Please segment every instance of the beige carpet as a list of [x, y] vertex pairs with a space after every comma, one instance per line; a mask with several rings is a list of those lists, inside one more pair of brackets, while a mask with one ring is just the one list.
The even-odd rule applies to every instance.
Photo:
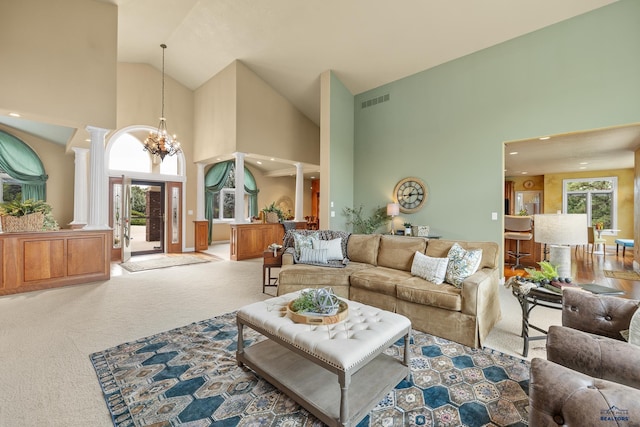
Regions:
[[182, 255], [159, 255], [152, 258], [139, 261], [130, 261], [119, 264], [120, 266], [130, 272], [134, 272], [165, 268], [203, 263], [220, 260], [220, 258], [210, 256], [205, 258], [201, 256], [180, 254]]
[[[112, 425], [89, 355], [116, 345], [235, 310], [244, 305], [271, 297], [262, 293], [262, 259], [236, 262], [225, 261], [132, 273], [123, 270], [116, 264], [112, 265], [112, 279], [108, 281], [23, 294], [0, 297], [0, 427], [24, 426], [107, 427]], [[522, 340], [519, 336], [521, 323], [520, 307], [508, 289], [500, 287], [503, 318], [489, 335], [486, 346], [521, 358]], [[560, 311], [537, 307], [532, 313], [532, 323], [543, 327], [560, 322]], [[544, 355], [544, 341], [534, 341], [529, 356]], [[222, 245], [217, 254], [228, 257], [228, 245]]]
[[605, 277], [625, 280], [640, 281], [640, 273], [633, 271], [622, 271], [618, 270], [614, 271], [610, 270], [603, 270]]

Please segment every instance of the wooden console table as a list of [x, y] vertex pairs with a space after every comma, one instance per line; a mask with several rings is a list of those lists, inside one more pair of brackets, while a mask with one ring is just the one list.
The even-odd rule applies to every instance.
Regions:
[[[240, 260], [263, 257], [263, 253], [268, 247], [272, 243], [282, 244], [284, 236], [284, 226], [280, 223], [244, 223], [240, 224], [230, 224], [230, 260]], [[296, 222], [296, 229], [306, 229], [306, 222]]]
[[110, 276], [110, 255], [112, 236], [112, 230], [61, 230], [57, 231], [12, 233], [0, 233], [0, 295], [4, 295], [52, 288], [101, 280], [108, 280]]

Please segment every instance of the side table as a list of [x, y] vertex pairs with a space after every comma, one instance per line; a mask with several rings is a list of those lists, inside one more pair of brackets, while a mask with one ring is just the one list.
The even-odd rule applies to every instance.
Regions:
[[274, 255], [274, 251], [270, 250], [265, 250], [263, 253], [263, 293], [265, 293], [265, 288], [268, 286], [272, 287], [277, 285], [278, 277], [272, 277], [271, 272], [271, 268], [280, 268], [282, 265], [282, 258], [283, 250], [278, 250]]
[[[523, 357], [528, 357], [529, 341], [535, 340], [546, 339], [547, 331], [529, 323], [529, 315], [532, 309], [539, 306], [555, 309], [562, 309], [562, 294], [544, 290], [544, 288], [535, 288], [526, 293], [515, 283], [512, 286], [512, 294], [517, 298], [522, 310], [522, 330], [521, 335], [524, 339], [523, 352]], [[544, 334], [544, 335], [529, 337], [529, 328], [533, 329]]]

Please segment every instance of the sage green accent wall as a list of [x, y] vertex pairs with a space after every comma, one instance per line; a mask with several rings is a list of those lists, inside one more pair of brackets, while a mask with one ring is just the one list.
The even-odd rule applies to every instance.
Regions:
[[[503, 187], [503, 147], [505, 141], [640, 122], [640, 54], [638, 48], [640, 37], [640, 1], [624, 0], [616, 3], [363, 93], [355, 97], [355, 125], [354, 204], [371, 208], [391, 201], [394, 185], [405, 176], [417, 176], [425, 181], [430, 191], [425, 207], [414, 215], [401, 214], [402, 220], [418, 225], [430, 225], [432, 233], [451, 239], [502, 241]], [[362, 102], [387, 94], [390, 100], [363, 108]], [[491, 220], [491, 212], [498, 212], [498, 221]]]
[[[346, 219], [343, 213], [344, 207], [353, 207], [354, 199], [354, 177], [353, 173], [354, 155], [354, 97], [332, 71], [330, 77], [330, 152], [328, 153], [330, 174], [326, 174], [323, 169], [321, 181], [321, 186], [330, 185], [328, 213], [335, 212], [335, 217], [329, 217], [330, 224], [326, 227], [321, 224], [321, 228], [337, 230], [347, 230]], [[329, 183], [324, 182], [326, 176], [330, 176]]]

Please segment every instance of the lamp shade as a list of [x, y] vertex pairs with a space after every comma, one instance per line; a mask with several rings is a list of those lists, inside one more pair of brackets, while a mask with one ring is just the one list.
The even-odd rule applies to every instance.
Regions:
[[399, 215], [399, 204], [397, 203], [391, 203], [387, 204], [387, 215], [391, 216], [395, 216]]
[[580, 245], [587, 244], [587, 214], [538, 214], [534, 216], [534, 242], [552, 245]]

